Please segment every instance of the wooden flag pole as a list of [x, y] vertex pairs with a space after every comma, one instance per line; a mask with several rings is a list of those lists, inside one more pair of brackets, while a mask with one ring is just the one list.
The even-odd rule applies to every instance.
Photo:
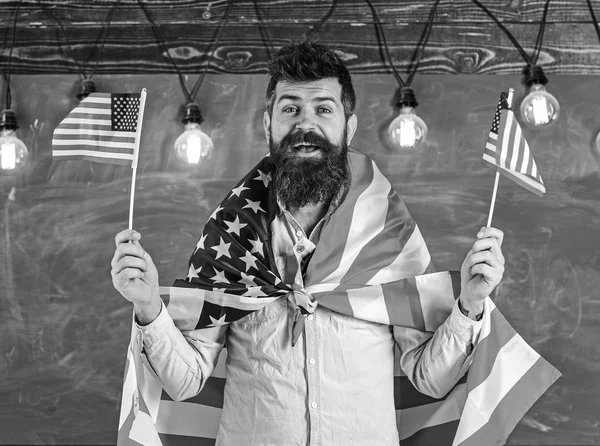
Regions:
[[134, 204], [135, 186], [139, 153], [139, 148], [141, 136], [141, 132], [146, 96], [146, 88], [143, 88], [140, 95], [140, 103], [137, 126], [137, 130], [132, 167], [132, 179], [130, 195], [129, 222], [129, 229], [133, 229], [133, 212]]
[[[500, 173], [497, 170], [495, 176], [495, 181], [493, 191], [487, 223], [486, 227], [490, 227], [491, 225], [493, 214], [496, 198], [497, 191], [499, 180]], [[511, 106], [512, 99], [514, 92], [514, 88], [509, 88], [507, 99], [508, 106]]]

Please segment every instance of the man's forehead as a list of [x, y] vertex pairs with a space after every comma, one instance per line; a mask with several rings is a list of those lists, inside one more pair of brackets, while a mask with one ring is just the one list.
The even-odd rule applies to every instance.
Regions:
[[328, 97], [332, 98], [336, 102], [341, 103], [341, 92], [342, 88], [337, 78], [326, 78], [315, 81], [297, 82], [291, 82], [283, 80], [278, 82], [275, 89], [277, 102], [282, 98], [297, 97], [301, 99], [323, 98]]

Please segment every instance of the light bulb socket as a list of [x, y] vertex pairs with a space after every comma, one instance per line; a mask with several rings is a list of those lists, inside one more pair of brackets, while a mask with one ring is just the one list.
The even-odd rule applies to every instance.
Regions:
[[531, 65], [527, 72], [526, 85], [530, 86], [533, 84], [537, 84], [544, 85], [548, 83], [548, 80], [543, 71], [541, 66], [537, 65]]
[[0, 114], [0, 130], [16, 130], [19, 128], [17, 123], [16, 116], [13, 110], [9, 109], [4, 109]]
[[95, 83], [90, 79], [86, 79], [88, 78], [82, 80], [81, 84], [81, 88], [80, 92], [76, 94], [76, 97], [80, 100], [87, 97], [89, 94], [97, 91]]
[[185, 107], [185, 114], [181, 121], [186, 124], [193, 122], [194, 123], [201, 124], [204, 120], [201, 113], [200, 109], [198, 105], [194, 103], [188, 103]]
[[397, 98], [396, 106], [399, 108], [407, 106], [414, 108], [418, 106], [418, 103], [415, 96], [414, 91], [411, 87], [401, 87], [399, 91], [399, 95], [397, 92]]

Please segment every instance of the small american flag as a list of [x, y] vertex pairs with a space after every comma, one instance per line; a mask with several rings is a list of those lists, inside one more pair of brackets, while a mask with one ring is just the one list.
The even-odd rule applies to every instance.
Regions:
[[482, 162], [486, 165], [537, 195], [542, 196], [546, 191], [544, 184], [526, 140], [522, 133], [521, 128], [507, 102], [507, 94], [503, 92], [500, 98], [486, 144]]
[[[396, 325], [432, 332], [449, 316], [459, 292], [460, 276], [449, 272], [432, 272], [431, 258], [419, 228], [396, 192], [372, 160], [351, 148], [348, 156], [353, 174], [351, 187], [345, 199], [322, 230], [320, 240], [306, 269], [305, 288], [322, 306], [342, 314], [387, 325]], [[488, 297], [484, 303], [486, 310], [473, 362], [468, 374], [442, 400], [420, 394], [399, 367], [395, 372], [396, 417], [402, 446], [479, 446], [483, 444], [502, 445], [517, 423], [532, 405], [561, 374], [538, 354], [515, 332]], [[287, 295], [292, 289], [278, 277], [268, 239], [268, 229], [278, 207], [270, 183], [272, 163], [268, 156], [232, 189], [210, 217], [189, 261], [185, 278], [177, 279], [172, 287], [161, 287], [160, 294], [177, 328], [183, 332], [228, 324]], [[127, 352], [117, 446], [184, 446], [192, 444], [215, 445], [224, 400], [226, 350], [222, 351], [215, 369], [198, 395], [182, 402], [175, 401], [162, 389], [162, 384], [143, 363], [141, 339], [132, 325], [132, 338]]]
[[57, 159], [84, 159], [104, 163], [132, 165], [135, 161], [140, 110], [140, 93], [91, 93], [74, 109], [66, 117], [53, 132], [52, 147], [52, 156]]

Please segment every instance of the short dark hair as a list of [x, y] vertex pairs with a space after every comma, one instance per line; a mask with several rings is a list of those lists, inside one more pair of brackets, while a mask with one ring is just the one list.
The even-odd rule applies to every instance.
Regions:
[[328, 78], [336, 78], [342, 87], [341, 98], [347, 120], [354, 112], [356, 101], [355, 91], [349, 71], [342, 59], [332, 49], [316, 40], [303, 37], [299, 42], [291, 42], [285, 45], [276, 52], [271, 59], [268, 66], [269, 82], [266, 93], [266, 104], [269, 115], [272, 115], [276, 86], [278, 82], [283, 81], [294, 83], [310, 82]]

